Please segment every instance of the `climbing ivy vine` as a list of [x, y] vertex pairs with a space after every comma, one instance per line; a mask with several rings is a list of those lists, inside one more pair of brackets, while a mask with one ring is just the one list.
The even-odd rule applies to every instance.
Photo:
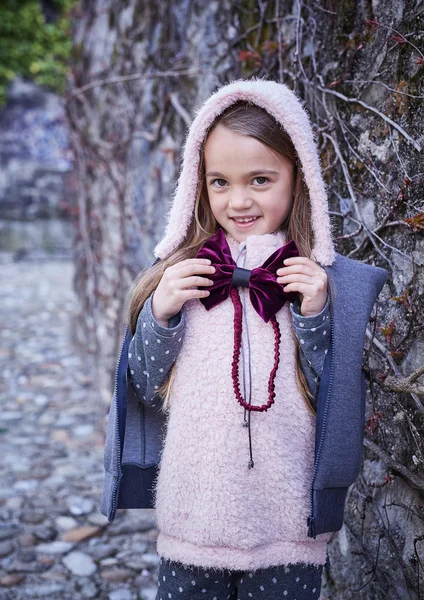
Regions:
[[72, 11], [77, 4], [79, 0], [53, 0], [43, 5], [48, 6], [49, 14], [53, 17], [47, 19], [40, 0], [2, 0], [0, 11], [0, 105], [5, 103], [7, 87], [14, 78], [19, 75], [59, 93], [63, 92], [66, 84], [66, 74], [70, 68], [69, 61], [72, 46], [70, 26]]

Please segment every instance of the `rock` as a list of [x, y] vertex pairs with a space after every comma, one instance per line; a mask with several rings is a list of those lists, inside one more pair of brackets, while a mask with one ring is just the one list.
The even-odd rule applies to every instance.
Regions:
[[51, 432], [50, 437], [52, 441], [56, 441], [67, 442], [69, 439], [69, 434], [66, 430], [62, 429], [56, 429]]
[[6, 499], [6, 507], [12, 510], [16, 510], [21, 508], [23, 501], [23, 497], [21, 496], [13, 496]]
[[15, 536], [22, 531], [22, 527], [20, 525], [10, 524], [0, 524], [0, 540], [2, 540], [10, 538]]
[[93, 432], [93, 425], [89, 424], [85, 424], [74, 427], [73, 432], [74, 436], [79, 437], [84, 437], [92, 434]]
[[131, 535], [135, 533], [147, 531], [156, 527], [156, 522], [154, 517], [147, 517], [144, 519], [140, 519], [139, 521], [131, 520], [125, 520], [115, 523], [114, 521], [108, 529], [109, 535]]
[[108, 596], [109, 600], [133, 600], [134, 596], [128, 588], [119, 588], [117, 589], [112, 591]]
[[62, 535], [62, 540], [71, 542], [75, 542], [77, 543], [94, 536], [101, 531], [101, 528], [93, 526], [87, 526], [83, 527], [79, 527], [68, 531]]
[[2, 413], [2, 420], [5, 421], [11, 421], [18, 420], [22, 419], [23, 415], [24, 414], [20, 411], [7, 411], [3, 410]]
[[45, 513], [43, 512], [25, 510], [25, 511], [22, 512], [21, 517], [21, 521], [25, 523], [33, 524], [37, 524], [42, 522], [46, 517]]
[[49, 401], [48, 397], [46, 395], [42, 394], [36, 394], [33, 400], [36, 406], [43, 407], [47, 405]]
[[157, 595], [158, 588], [156, 586], [154, 587], [141, 587], [139, 590], [139, 598], [142, 598], [142, 600], [155, 600]]
[[132, 556], [134, 557], [130, 557], [127, 559], [123, 560], [123, 564], [127, 567], [134, 570], [139, 572], [140, 571], [145, 567], [145, 563], [143, 561], [142, 557], [138, 556]]
[[63, 562], [66, 567], [74, 574], [80, 576], [88, 576], [93, 574], [97, 569], [96, 565], [90, 556], [82, 552], [77, 551], [73, 551], [63, 558]]
[[70, 542], [62, 541], [55, 541], [50, 543], [37, 545], [36, 548], [37, 552], [43, 552], [49, 554], [63, 554], [67, 552], [73, 548], [74, 544]]
[[15, 558], [11, 564], [4, 568], [9, 572], [14, 572], [14, 571], [31, 573], [32, 572], [36, 572], [40, 569], [37, 561], [30, 562], [26, 562], [19, 559]]
[[89, 498], [84, 498], [76, 495], [72, 495], [68, 497], [68, 504], [70, 511], [73, 515], [79, 515], [86, 514], [92, 511], [94, 505], [94, 501]]
[[0, 577], [0, 585], [6, 587], [11, 587], [16, 585], [22, 582], [25, 578], [25, 576], [14, 573], [14, 574], [5, 575]]
[[80, 585], [80, 592], [84, 598], [95, 598], [99, 597], [98, 594], [98, 589], [94, 582], [89, 580], [84, 580]]
[[57, 533], [54, 527], [50, 525], [43, 525], [37, 527], [33, 529], [33, 532], [37, 538], [44, 541], [48, 541], [53, 540], [56, 536]]
[[32, 534], [24, 534], [18, 537], [18, 542], [20, 546], [24, 547], [33, 546], [35, 545], [37, 541], [36, 537]]
[[52, 556], [46, 555], [40, 555], [38, 558], [38, 564], [44, 566], [50, 566], [54, 565], [55, 561], [55, 560]]
[[111, 558], [107, 558], [103, 559], [100, 561], [102, 566], [112, 566], [118, 564], [118, 559], [113, 557], [109, 557]]
[[160, 558], [158, 554], [156, 553], [145, 553], [141, 557], [146, 567], [151, 567], [158, 566], [160, 562]]
[[134, 553], [144, 554], [147, 550], [149, 545], [145, 542], [135, 541], [131, 544], [131, 551]]
[[158, 566], [160, 561], [160, 557], [156, 554], [147, 553], [140, 555], [133, 555], [123, 558], [123, 561], [126, 566], [130, 568], [138, 571], [142, 571], [144, 569], [150, 569]]
[[103, 514], [99, 512], [95, 512], [95, 513], [90, 514], [87, 519], [90, 524], [99, 526], [103, 526], [108, 524], [109, 522], [107, 518]]
[[58, 528], [65, 530], [69, 530], [78, 526], [78, 522], [72, 517], [66, 516], [60, 516], [55, 519], [55, 522]]
[[117, 548], [110, 544], [105, 543], [101, 543], [97, 545], [90, 548], [90, 552], [93, 558], [99, 560], [107, 558], [113, 555], [117, 552]]
[[25, 587], [22, 591], [27, 597], [32, 598], [33, 596], [38, 597], [44, 597], [59, 593], [64, 591], [65, 587], [63, 584], [57, 583], [51, 583], [36, 585], [32, 584]]
[[20, 548], [17, 552], [15, 558], [20, 561], [28, 563], [37, 560], [37, 554], [34, 548]]
[[106, 581], [113, 582], [119, 582], [126, 581], [134, 575], [133, 571], [129, 569], [121, 568], [116, 569], [103, 570], [101, 573], [101, 578]]
[[23, 492], [28, 492], [33, 491], [38, 487], [39, 483], [39, 481], [34, 479], [29, 479], [27, 480], [21, 480], [17, 481], [13, 484], [13, 488], [18, 491]]
[[9, 540], [5, 540], [7, 541], [0, 542], [0, 557], [2, 557], [6, 556], [11, 553], [14, 549], [14, 547], [11, 541]]
[[141, 574], [137, 575], [135, 579], [134, 580], [134, 585], [137, 586], [143, 586], [146, 582], [146, 578], [150, 576], [150, 572], [145, 569], [144, 568], [141, 572]]

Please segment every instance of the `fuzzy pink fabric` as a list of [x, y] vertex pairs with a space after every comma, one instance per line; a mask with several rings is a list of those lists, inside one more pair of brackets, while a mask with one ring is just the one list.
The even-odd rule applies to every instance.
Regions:
[[[243, 427], [244, 410], [235, 397], [231, 375], [234, 331], [233, 327], [234, 309], [230, 297], [208, 312], [197, 299], [185, 302], [186, 329], [184, 341], [176, 362], [176, 371], [171, 394], [170, 410], [158, 477], [154, 490], [158, 530], [157, 550], [159, 555], [188, 565], [239, 570], [252, 570], [282, 564], [301, 562], [325, 564], [326, 548], [332, 533], [318, 535], [315, 540], [307, 537], [307, 522], [314, 457], [315, 419], [308, 411], [295, 382], [295, 354], [289, 302], [276, 315], [281, 330], [280, 361], [275, 381], [275, 402], [267, 412], [252, 412], [251, 425], [254, 468], [248, 470], [249, 452], [248, 428]], [[246, 294], [246, 306], [251, 350], [252, 388], [252, 404], [262, 404], [268, 396], [267, 385], [273, 362], [274, 335], [270, 323], [265, 323], [253, 308]], [[286, 242], [284, 232], [251, 235], [246, 238], [246, 269], [259, 267], [270, 254]], [[236, 261], [241, 245], [227, 233], [227, 238], [233, 257]], [[243, 347], [247, 350], [245, 318], [243, 314]], [[242, 361], [240, 357], [240, 387], [243, 391]], [[243, 266], [240, 256], [238, 265]]]
[[189, 225], [194, 217], [194, 208], [197, 186], [197, 173], [199, 161], [199, 149], [209, 127], [217, 116], [238, 99], [249, 100], [265, 109], [279, 121], [291, 137], [300, 159], [305, 181], [309, 189], [315, 244], [312, 250], [311, 258], [324, 265], [331, 265], [335, 259], [335, 251], [333, 246], [331, 224], [329, 216], [327, 195], [310, 120], [301, 100], [284, 84], [258, 78], [250, 80], [236, 80], [221, 87], [205, 101], [203, 105], [196, 112], [195, 118], [189, 130], [184, 146], [182, 167], [169, 212], [166, 216], [166, 228], [164, 236], [154, 249], [154, 256], [164, 259], [175, 251], [186, 235]]

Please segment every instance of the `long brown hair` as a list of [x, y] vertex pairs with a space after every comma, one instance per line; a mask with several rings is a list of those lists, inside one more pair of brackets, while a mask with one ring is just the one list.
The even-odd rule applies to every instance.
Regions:
[[[247, 101], [237, 101], [220, 114], [211, 125], [201, 145], [197, 189], [195, 203], [194, 218], [190, 224], [185, 238], [175, 251], [168, 257], [142, 270], [137, 276], [127, 295], [125, 306], [125, 316], [133, 336], [135, 332], [138, 316], [146, 300], [157, 287], [166, 268], [186, 259], [195, 257], [200, 248], [207, 239], [217, 231], [218, 224], [211, 211], [205, 183], [204, 148], [209, 133], [220, 123], [235, 133], [252, 137], [266, 145], [271, 150], [288, 158], [294, 165], [293, 203], [291, 210], [278, 229], [286, 232], [286, 240], [294, 240], [301, 256], [310, 257], [314, 240], [311, 219], [309, 193], [303, 178], [297, 153], [289, 136], [282, 126], [264, 109]], [[300, 364], [300, 347], [296, 336], [292, 330], [292, 335], [296, 350], [296, 381], [309, 411], [315, 418], [316, 412], [310, 401], [313, 399]], [[161, 408], [165, 413], [169, 408], [169, 401], [175, 370], [175, 362], [166, 380], [156, 392], [161, 399]]]

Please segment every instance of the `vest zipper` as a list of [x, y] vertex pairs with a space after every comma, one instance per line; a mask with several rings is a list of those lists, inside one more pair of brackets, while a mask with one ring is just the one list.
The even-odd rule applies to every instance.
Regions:
[[316, 538], [315, 518], [314, 513], [313, 492], [313, 488], [316, 475], [325, 432], [326, 421], [329, 404], [329, 400], [331, 392], [331, 387], [334, 369], [334, 332], [333, 325], [332, 302], [332, 298], [330, 288], [328, 285], [328, 291], [330, 299], [330, 312], [331, 341], [332, 354], [330, 368], [330, 375], [327, 395], [323, 418], [323, 423], [319, 445], [314, 467], [314, 471], [310, 488], [310, 513], [307, 519], [308, 528], [307, 533], [308, 537]]
[[111, 520], [113, 520], [115, 516], [116, 512], [116, 499], [117, 493], [122, 477], [121, 458], [122, 460], [121, 451], [121, 445], [119, 423], [118, 395], [118, 376], [121, 359], [124, 346], [125, 346], [129, 324], [126, 327], [123, 343], [122, 343], [115, 374], [115, 387], [113, 399], [116, 405], [115, 409], [116, 411], [116, 435], [118, 442], [119, 457], [118, 464], [118, 477], [115, 483], [112, 494], [112, 505]]

